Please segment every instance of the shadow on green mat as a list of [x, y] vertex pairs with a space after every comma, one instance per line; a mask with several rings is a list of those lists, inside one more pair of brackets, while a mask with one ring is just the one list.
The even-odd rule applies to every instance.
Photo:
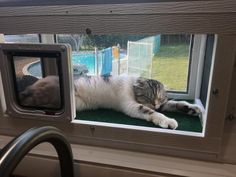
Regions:
[[[119, 124], [132, 125], [150, 127], [158, 127], [151, 122], [147, 122], [147, 121], [134, 118], [132, 118], [120, 112], [115, 111], [110, 109], [97, 109], [99, 110], [77, 112], [76, 120], [80, 120], [95, 121], [100, 122], [115, 123]], [[198, 116], [193, 116], [177, 113], [172, 113], [166, 112], [162, 114], [164, 114], [169, 117], [174, 118], [175, 118], [178, 123], [178, 127], [177, 130], [187, 131], [196, 132], [202, 132], [202, 126], [200, 120]]]

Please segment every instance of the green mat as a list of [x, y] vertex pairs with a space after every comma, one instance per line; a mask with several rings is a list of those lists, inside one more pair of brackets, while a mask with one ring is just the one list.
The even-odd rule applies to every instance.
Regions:
[[[97, 109], [99, 110], [77, 112], [77, 116], [76, 119], [79, 120], [95, 121], [100, 122], [104, 122], [121, 124], [132, 125], [142, 126], [149, 127], [158, 127], [151, 122], [147, 122], [147, 121], [134, 118], [132, 118], [120, 112], [115, 111], [110, 109]], [[178, 127], [177, 130], [189, 131], [194, 132], [202, 132], [202, 126], [200, 120], [198, 116], [193, 116], [177, 113], [172, 113], [166, 112], [162, 114], [164, 114], [169, 117], [174, 118], [175, 118], [178, 123]]]

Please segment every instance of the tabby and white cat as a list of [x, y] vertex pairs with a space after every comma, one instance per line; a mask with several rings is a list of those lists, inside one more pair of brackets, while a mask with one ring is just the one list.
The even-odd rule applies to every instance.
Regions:
[[166, 117], [165, 115], [156, 111], [160, 110], [162, 111], [181, 112], [193, 115], [197, 115], [201, 113], [201, 110], [199, 106], [182, 101], [174, 101], [172, 100], [168, 101], [166, 92], [164, 88], [163, 84], [158, 81], [139, 77], [125, 76], [112, 76], [104, 77], [99, 76], [95, 77], [82, 77], [74, 81], [75, 88], [76, 108], [79, 111], [90, 109], [105, 108], [110, 108], [124, 113], [130, 116], [130, 117], [137, 118], [152, 122], [157, 125], [161, 127], [166, 128], [176, 129], [178, 125], [177, 121], [174, 119]]
[[[168, 117], [157, 111], [159, 110], [163, 111], [182, 112], [188, 114], [195, 115], [201, 113], [201, 109], [196, 105], [181, 101], [168, 100], [163, 84], [158, 81], [139, 77], [127, 76], [92, 76], [94, 77], [86, 76], [74, 80], [75, 93], [76, 107], [77, 111], [104, 108], [110, 108], [125, 113], [131, 117], [153, 122], [155, 124], [161, 127], [175, 129], [179, 126], [176, 120]], [[30, 92], [30, 100], [27, 96], [26, 91], [24, 91], [24, 99], [21, 101], [28, 100], [27, 104], [32, 104], [28, 101], [33, 101], [38, 99], [36, 95], [40, 95], [40, 99], [42, 99], [42, 94], [47, 94], [47, 91], [41, 87], [50, 88], [50, 90], [58, 90], [59, 86], [58, 77], [52, 76], [48, 76], [48, 77], [41, 79], [25, 90], [31, 91]], [[53, 98], [47, 99], [48, 105], [55, 104], [50, 102], [50, 100], [55, 101], [56, 99]], [[44, 93], [39, 94], [39, 89], [36, 88], [40, 86], [40, 90], [44, 90]], [[58, 92], [54, 92], [54, 97], [58, 97]], [[50, 98], [52, 95], [50, 91]], [[37, 91], [37, 94], [33, 93]]]

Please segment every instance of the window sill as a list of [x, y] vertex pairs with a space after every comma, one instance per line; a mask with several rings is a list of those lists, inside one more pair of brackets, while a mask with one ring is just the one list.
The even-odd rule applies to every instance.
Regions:
[[116, 128], [128, 129], [145, 131], [154, 132], [168, 133], [173, 134], [191, 136], [200, 137], [204, 137], [204, 133], [203, 129], [206, 122], [206, 112], [200, 100], [196, 98], [196, 100], [192, 102], [200, 106], [204, 113], [200, 116], [195, 116], [187, 115], [179, 113], [164, 112], [162, 113], [168, 117], [175, 118], [179, 124], [178, 128], [176, 130], [164, 129], [155, 125], [151, 122], [143, 121], [145, 120], [135, 119], [130, 117], [120, 112], [115, 111], [110, 109], [102, 109], [87, 111], [77, 112], [77, 116], [71, 123], [86, 125], [95, 126], [100, 126]]

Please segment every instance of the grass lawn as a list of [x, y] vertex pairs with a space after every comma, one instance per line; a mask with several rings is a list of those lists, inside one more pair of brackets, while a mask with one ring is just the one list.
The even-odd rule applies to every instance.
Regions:
[[162, 45], [160, 49], [157, 53], [153, 58], [152, 67], [152, 78], [160, 81], [170, 90], [186, 91], [187, 85], [188, 76], [189, 54], [189, 45], [179, 44], [173, 45], [175, 44], [171, 45]]

